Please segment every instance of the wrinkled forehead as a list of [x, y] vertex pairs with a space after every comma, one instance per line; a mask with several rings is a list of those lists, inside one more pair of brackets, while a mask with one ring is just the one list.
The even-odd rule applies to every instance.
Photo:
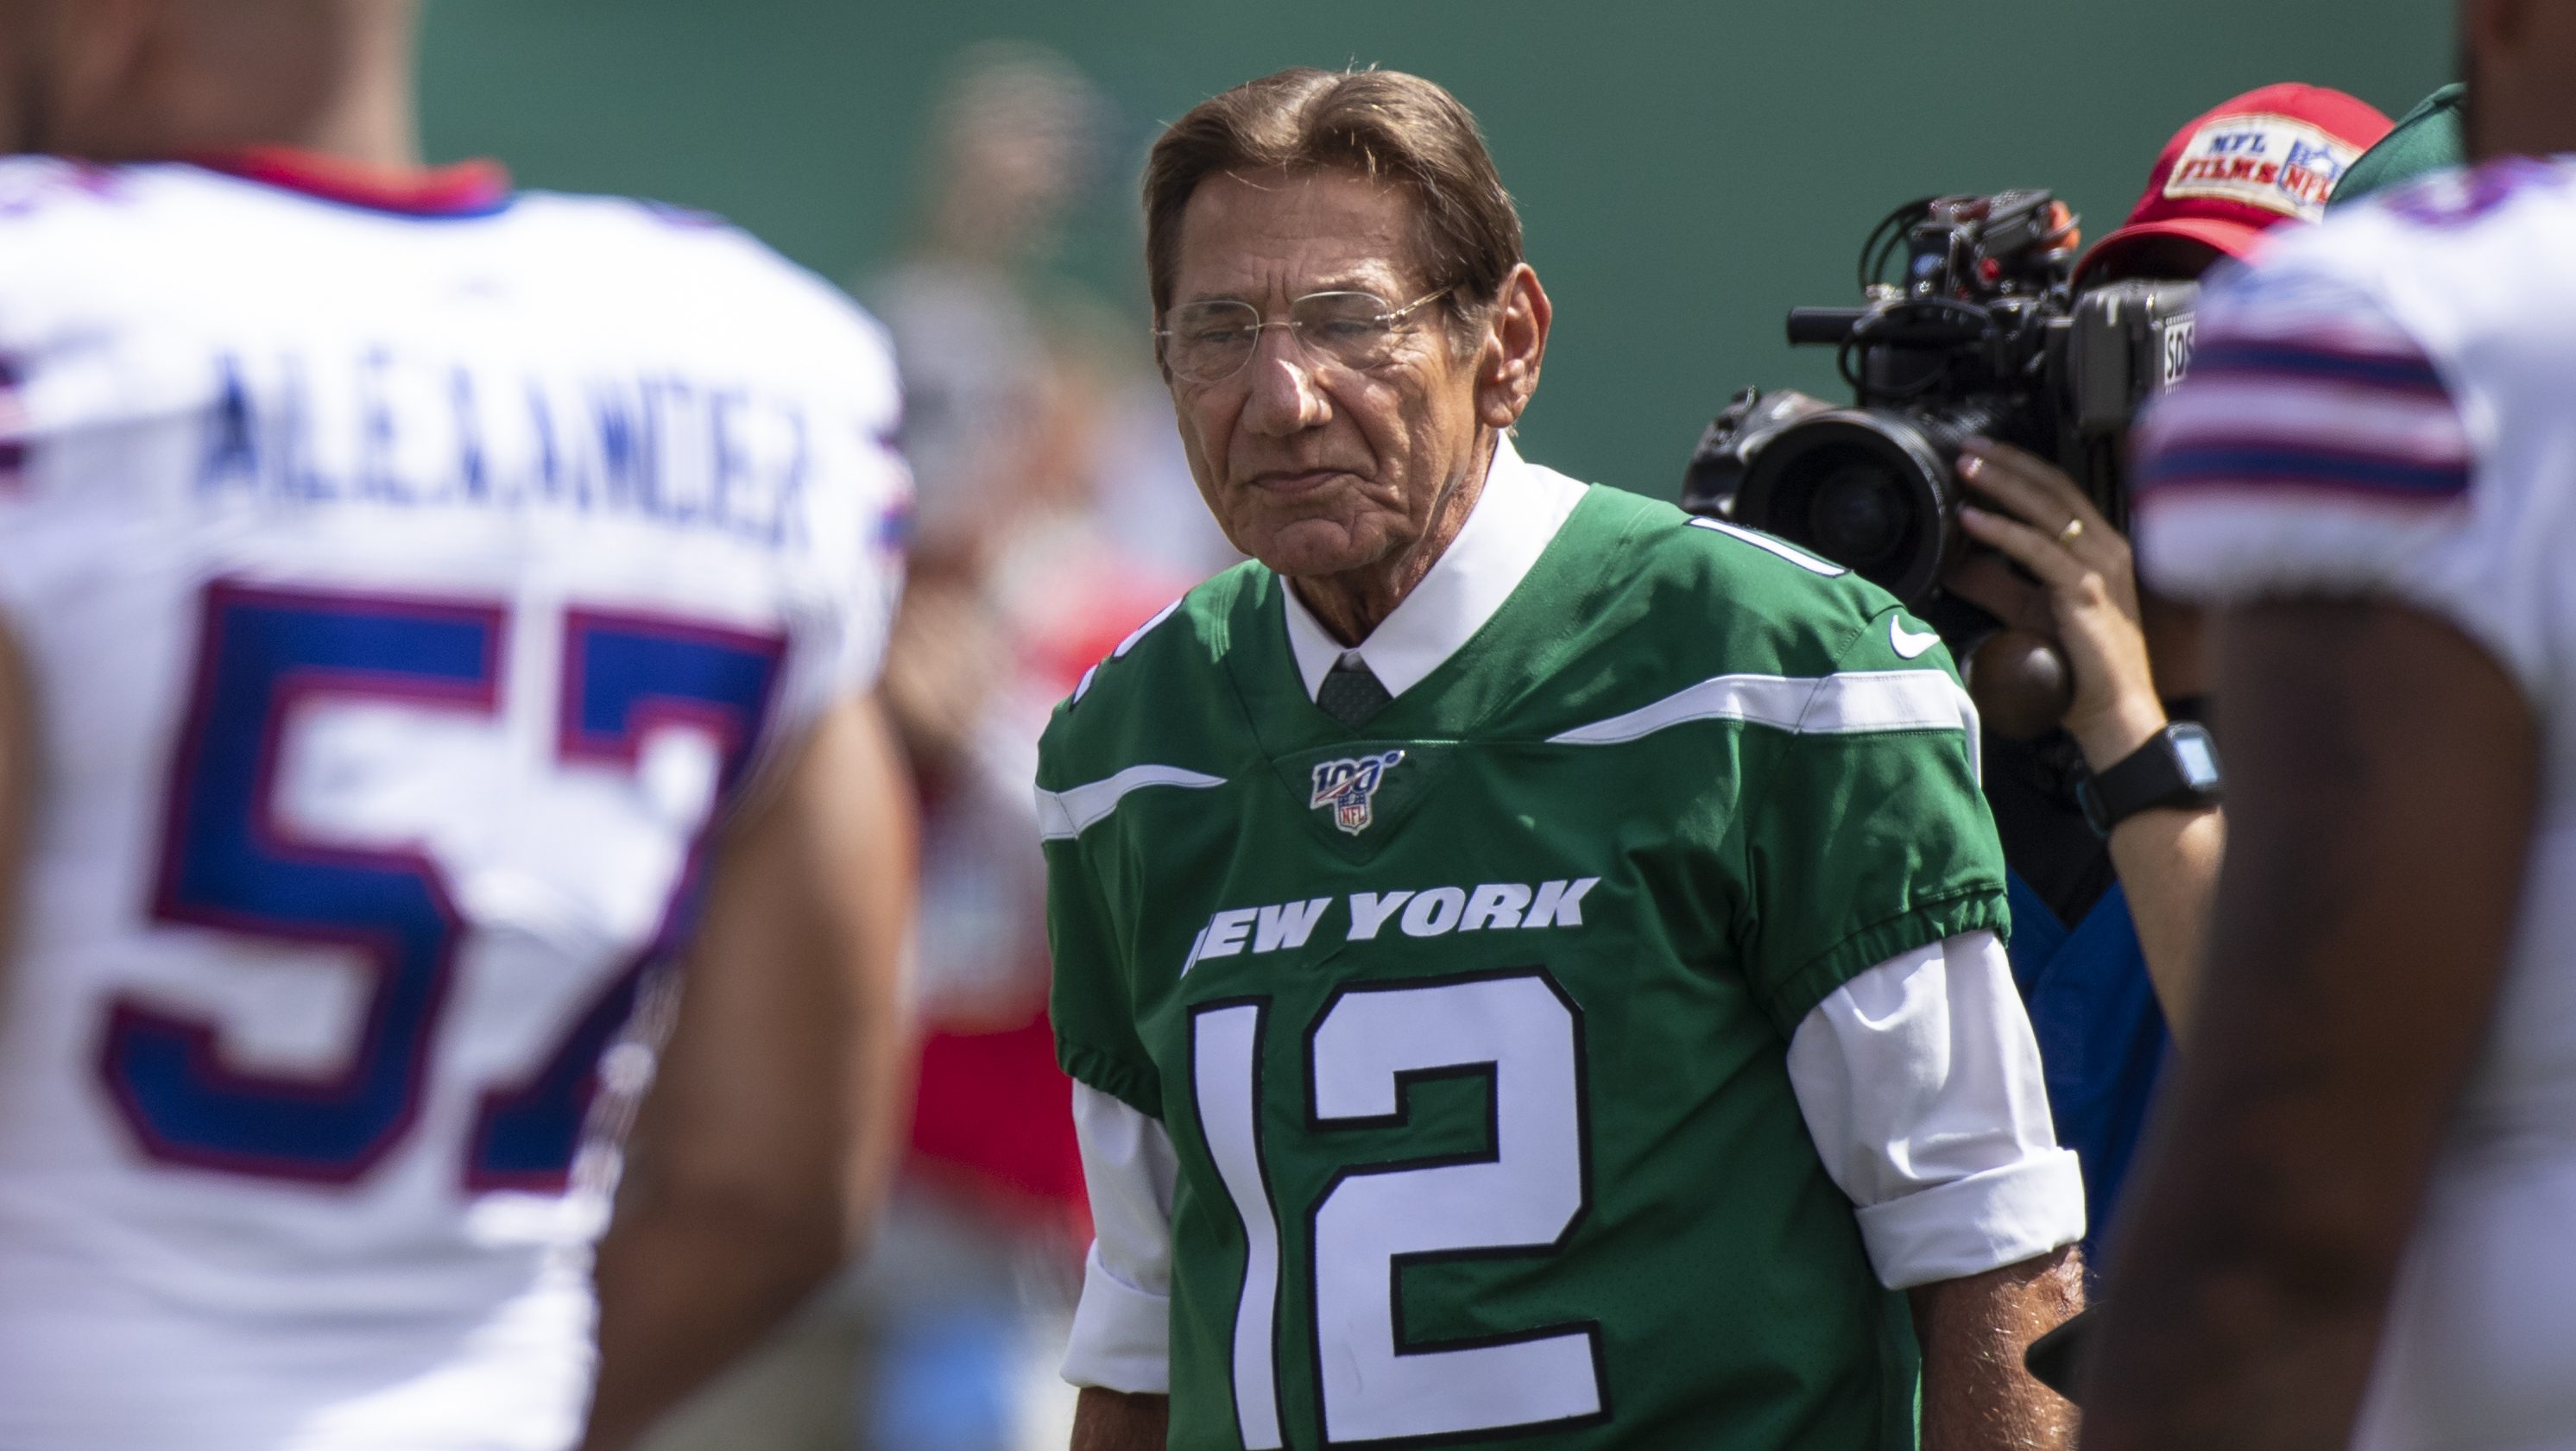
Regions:
[[1420, 262], [1422, 229], [1418, 201], [1409, 187], [1342, 167], [1288, 171], [1220, 172], [1201, 182], [1185, 205], [1176, 238], [1172, 304], [1231, 298], [1272, 306], [1315, 291], [1361, 289], [1397, 302], [1406, 301], [1433, 286]]

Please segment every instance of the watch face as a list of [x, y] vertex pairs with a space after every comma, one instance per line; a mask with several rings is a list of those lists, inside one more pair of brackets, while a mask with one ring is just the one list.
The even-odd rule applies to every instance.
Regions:
[[2219, 783], [2220, 771], [2212, 743], [2206, 735], [2198, 732], [2175, 732], [2171, 740], [2174, 755], [2187, 782], [2195, 789], [2206, 789]]

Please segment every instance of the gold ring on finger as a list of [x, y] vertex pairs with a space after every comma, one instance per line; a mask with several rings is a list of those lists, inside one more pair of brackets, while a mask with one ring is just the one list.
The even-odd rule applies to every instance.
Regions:
[[2070, 518], [2056, 536], [2056, 541], [2061, 547], [2070, 546], [2085, 533], [2085, 526], [2081, 518]]

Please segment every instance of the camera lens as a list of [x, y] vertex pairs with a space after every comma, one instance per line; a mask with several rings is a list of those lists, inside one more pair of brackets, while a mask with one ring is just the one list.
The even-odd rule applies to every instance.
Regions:
[[1813, 485], [1807, 512], [1807, 536], [1820, 551], [1869, 575], [1884, 568], [1903, 546], [1911, 511], [1900, 482], [1870, 460], [1854, 458], [1831, 465]]
[[1973, 428], [1938, 414], [1846, 408], [1803, 418], [1781, 429], [1748, 467], [1732, 508], [1738, 522], [1775, 533], [1866, 576], [1910, 604], [1928, 597], [1953, 546], [1955, 527], [1949, 508], [1956, 491], [1949, 461], [1957, 434]]

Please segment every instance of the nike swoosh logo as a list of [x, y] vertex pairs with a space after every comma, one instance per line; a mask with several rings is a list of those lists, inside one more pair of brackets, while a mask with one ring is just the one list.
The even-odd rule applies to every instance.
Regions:
[[1940, 635], [1931, 632], [1916, 634], [1907, 631], [1900, 618], [1890, 617], [1890, 635], [1892, 648], [1899, 657], [1910, 660], [1919, 657], [1940, 642]]

